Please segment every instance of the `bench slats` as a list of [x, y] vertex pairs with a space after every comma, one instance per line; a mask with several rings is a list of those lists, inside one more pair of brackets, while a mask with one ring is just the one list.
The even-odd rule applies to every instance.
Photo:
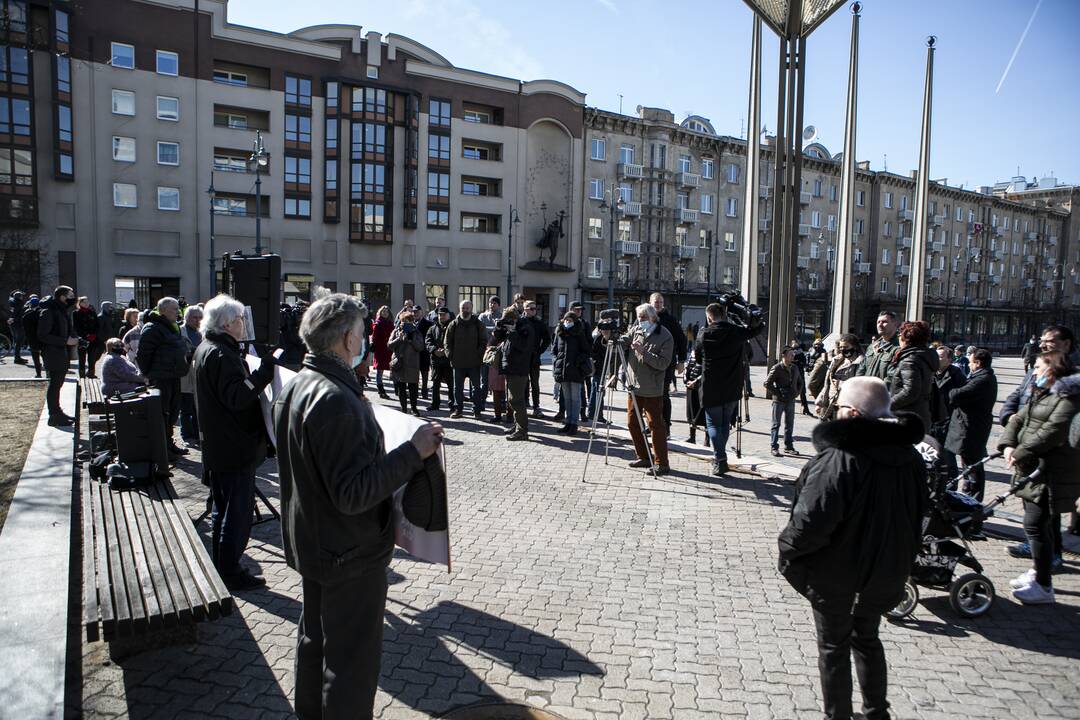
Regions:
[[165, 506], [166, 500], [162, 500], [158, 486], [148, 488], [147, 502], [155, 514], [155, 521], [160, 529], [159, 536], [163, 547], [169, 557], [169, 566], [177, 576], [174, 595], [179, 603], [182, 597], [186, 612], [195, 622], [207, 619], [207, 609], [204, 600], [200, 595], [186, 557], [182, 548], [182, 541], [176, 533]]
[[140, 515], [140, 527], [147, 528], [143, 535], [143, 541], [150, 559], [150, 563], [161, 604], [166, 615], [165, 620], [167, 625], [191, 622], [192, 615], [187, 597], [183, 592], [165, 536], [165, 531], [159, 521], [152, 502], [145, 491], [134, 496], [137, 511]]
[[96, 583], [99, 588], [98, 597], [101, 608], [103, 633], [107, 639], [116, 634], [118, 630], [116, 617], [119, 609], [118, 590], [126, 609], [126, 596], [122, 591], [122, 584], [113, 584], [112, 568], [119, 565], [119, 554], [115, 547], [115, 538], [111, 544], [108, 535], [109, 522], [107, 524], [106, 503], [109, 490], [104, 484], [94, 482], [93, 494], [95, 518], [95, 542], [97, 550]]
[[82, 390], [82, 403], [87, 409], [90, 414], [95, 415], [105, 414], [105, 404], [101, 389], [101, 383], [99, 378], [82, 378], [80, 381], [80, 386]]
[[175, 623], [175, 615], [160, 564], [157, 560], [152, 540], [148, 537], [149, 531], [145, 517], [141, 512], [141, 489], [123, 493], [125, 509], [129, 528], [132, 533], [132, 546], [148, 617], [152, 627]]
[[131, 547], [131, 538], [122, 506], [123, 492], [109, 492], [111, 515], [119, 558], [119, 562], [116, 571], [112, 573], [118, 596], [124, 595], [127, 614], [117, 613], [121, 631], [127, 630], [127, 634], [142, 633], [148, 630], [149, 622], [143, 600]]
[[84, 624], [86, 628], [88, 641], [93, 642], [99, 639], [99, 622], [100, 612], [97, 595], [97, 586], [95, 576], [95, 559], [96, 539], [94, 529], [94, 487], [97, 483], [88, 477], [86, 466], [82, 466], [76, 471], [80, 473], [80, 484], [82, 500], [80, 509], [82, 530]]
[[184, 560], [193, 579], [193, 585], [186, 588], [191, 595], [200, 599], [203, 610], [209, 619], [217, 619], [220, 615], [219, 602], [208, 574], [216, 576], [216, 572], [199, 538], [195, 535], [194, 528], [189, 518], [181, 512], [174, 502], [177, 498], [171, 485], [160, 484], [154, 488], [161, 500], [161, 506], [177, 538], [177, 546], [183, 554]]

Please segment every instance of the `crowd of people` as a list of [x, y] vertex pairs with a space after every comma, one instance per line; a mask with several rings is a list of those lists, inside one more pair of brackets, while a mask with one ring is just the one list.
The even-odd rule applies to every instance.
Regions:
[[[402, 412], [421, 417], [444, 411], [451, 420], [465, 417], [505, 425], [507, 441], [529, 441], [531, 420], [543, 417], [540, 382], [542, 356], [550, 352], [559, 435], [574, 436], [584, 422], [605, 421], [610, 387], [623, 388], [634, 456], [628, 465], [662, 475], [670, 473], [671, 395], [677, 376], [684, 378], [690, 437], [703, 424], [713, 452], [712, 474], [727, 474], [729, 436], [751, 391], [748, 360], [752, 340], [765, 329], [760, 315], [729, 299], [707, 305], [704, 326], [683, 331], [658, 292], [636, 308], [631, 325], [601, 314], [594, 328], [577, 302], [550, 329], [533, 301], [518, 294], [506, 308], [495, 295], [479, 315], [466, 300], [453, 313], [440, 298], [428, 313], [408, 300], [395, 312], [385, 305], [373, 314], [353, 297], [333, 293], [283, 315], [282, 348], [255, 347], [262, 364], [252, 373], [244, 361], [245, 307], [226, 294], [189, 307], [181, 298], [162, 297], [152, 309], [99, 307], [62, 285], [46, 298], [15, 292], [9, 300], [16, 363], [25, 344], [38, 376], [46, 372], [49, 424], [70, 425], [59, 403], [60, 388], [74, 358], [80, 377], [96, 377], [99, 364], [104, 395], [154, 388], [159, 392], [170, 460], [198, 446], [212, 498], [212, 557], [227, 586], [238, 592], [264, 583], [241, 566], [251, 527], [256, 471], [273, 443], [279, 460], [285, 560], [303, 576], [304, 605], [299, 630], [296, 688], [297, 714], [315, 716], [329, 708], [370, 708], [374, 696], [390, 549], [389, 499], [436, 452], [445, 432], [438, 422], [425, 422], [409, 443], [387, 449], [364, 394], [365, 386], [398, 403]], [[1025, 376], [993, 417], [999, 385], [986, 348], [935, 344], [927, 322], [903, 321], [887, 310], [877, 317], [877, 335], [867, 344], [850, 332], [816, 343], [809, 355], [794, 341], [767, 370], [762, 389], [771, 403], [771, 453], [799, 456], [794, 437], [796, 406], [820, 419], [813, 432], [814, 455], [798, 478], [790, 519], [779, 539], [780, 571], [812, 603], [818, 636], [822, 685], [828, 717], [851, 717], [850, 656], [854, 652], [867, 717], [887, 717], [885, 656], [878, 635], [879, 617], [897, 603], [920, 544], [928, 490], [926, 461], [914, 446], [930, 442], [937, 450], [941, 470], [953, 476], [969, 468], [962, 491], [981, 502], [986, 489], [983, 461], [995, 419], [1005, 428], [995, 446], [1018, 479], [1040, 468], [1038, 481], [1023, 488], [1025, 542], [1007, 548], [1014, 556], [1032, 558], [1032, 568], [1012, 581], [1013, 595], [1024, 604], [1054, 603], [1053, 574], [1062, 564], [1062, 514], [1072, 512], [1071, 531], [1080, 532], [1075, 508], [1080, 492], [1080, 357], [1070, 328], [1052, 324], [1024, 348]], [[266, 431], [258, 402], [278, 363], [302, 371], [273, 406], [274, 443]], [[344, 642], [324, 642], [333, 633]]]

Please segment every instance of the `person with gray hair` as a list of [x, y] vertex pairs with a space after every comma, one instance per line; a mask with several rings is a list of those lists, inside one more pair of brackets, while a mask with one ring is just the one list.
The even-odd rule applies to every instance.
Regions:
[[155, 310], [150, 312], [141, 333], [136, 359], [142, 375], [148, 379], [151, 387], [159, 390], [166, 438], [171, 461], [179, 456], [187, 454], [187, 450], [179, 447], [173, 439], [173, 429], [180, 415], [181, 399], [180, 381], [188, 372], [190, 355], [187, 341], [183, 337], [178, 323], [179, 307], [177, 300], [170, 296], [159, 299]]
[[239, 563], [249, 540], [254, 504], [255, 472], [267, 454], [267, 434], [259, 400], [261, 393], [274, 377], [274, 357], [268, 352], [260, 353], [261, 365], [254, 373], [249, 371], [239, 344], [245, 333], [244, 306], [229, 295], [220, 294], [206, 304], [201, 327], [203, 342], [195, 349], [193, 389], [200, 434], [204, 480], [209, 484], [212, 498], [212, 559], [227, 586], [236, 592], [261, 586], [265, 582], [243, 569]]
[[927, 504], [927, 472], [922, 457], [913, 447], [924, 438], [924, 425], [920, 417], [911, 413], [892, 414], [890, 394], [883, 380], [873, 376], [859, 376], [848, 379], [839, 391], [837, 420], [821, 422], [814, 430], [813, 441], [817, 454], [803, 469], [797, 481], [789, 522], [778, 538], [779, 569], [794, 589], [810, 601], [816, 626], [820, 677], [827, 718], [852, 718], [851, 654], [854, 655], [866, 718], [888, 718], [886, 657], [878, 634], [881, 615], [898, 604], [922, 539], [922, 523]]
[[665, 379], [674, 349], [674, 340], [669, 331], [658, 322], [658, 313], [652, 305], [647, 303], [638, 306], [635, 311], [638, 322], [620, 339], [626, 350], [627, 420], [635, 451], [636, 458], [629, 466], [637, 468], [649, 468], [651, 464], [649, 452], [639, 420], [635, 411], [635, 405], [648, 424], [655, 454], [653, 471], [659, 476], [670, 472], [667, 448], [667, 428], [663, 414], [663, 396]]
[[[181, 400], [180, 419], [180, 426], [181, 438], [188, 447], [199, 445], [199, 430], [194, 395], [194, 368], [193, 363], [180, 383]], [[202, 343], [203, 338], [199, 329], [203, 316], [203, 311], [200, 305], [190, 305], [185, 308], [183, 317], [184, 321], [181, 332], [189, 347], [189, 363], [198, 346]]]
[[378, 681], [387, 586], [386, 573], [394, 543], [392, 495], [423, 469], [443, 440], [443, 428], [428, 422], [415, 431], [410, 440], [389, 451], [369, 401], [364, 398], [355, 371], [365, 353], [364, 306], [348, 295], [334, 294], [313, 303], [302, 318], [300, 332], [308, 349], [299, 374], [286, 386], [272, 408], [281, 483], [282, 546], [287, 564], [302, 575], [303, 606], [298, 626], [294, 710], [300, 718], [372, 718]]

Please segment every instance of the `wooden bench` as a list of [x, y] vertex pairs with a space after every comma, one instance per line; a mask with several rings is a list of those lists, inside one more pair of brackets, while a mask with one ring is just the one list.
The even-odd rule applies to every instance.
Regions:
[[101, 381], [97, 378], [87, 378], [80, 379], [80, 384], [82, 392], [82, 403], [90, 415], [104, 415], [106, 412], [105, 402], [101, 390]]
[[88, 641], [123, 639], [215, 619], [232, 613], [233, 601], [168, 478], [160, 479], [145, 487], [132, 490], [111, 490], [106, 483], [91, 479], [84, 464], [80, 478], [82, 509], [84, 623]]

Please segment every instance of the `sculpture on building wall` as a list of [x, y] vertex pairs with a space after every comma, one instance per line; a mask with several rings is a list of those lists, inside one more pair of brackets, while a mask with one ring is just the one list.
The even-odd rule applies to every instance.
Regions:
[[565, 211], [560, 211], [557, 219], [548, 224], [545, 217], [541, 239], [536, 242], [535, 246], [541, 249], [539, 261], [543, 261], [543, 250], [548, 248], [549, 254], [548, 264], [554, 267], [559, 247], [559, 241], [566, 236], [563, 229], [563, 221], [565, 217]]

